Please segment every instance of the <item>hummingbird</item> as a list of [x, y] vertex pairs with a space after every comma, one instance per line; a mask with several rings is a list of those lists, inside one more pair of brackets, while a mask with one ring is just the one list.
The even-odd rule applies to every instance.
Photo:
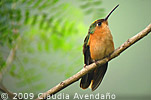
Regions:
[[[88, 33], [84, 40], [83, 50], [84, 58], [84, 67], [85, 67], [90, 64], [95, 62], [108, 56], [114, 51], [114, 45], [113, 38], [111, 34], [111, 32], [108, 25], [108, 19], [109, 17], [112, 13], [119, 5], [119, 4], [103, 19], [99, 19], [95, 21], [91, 24], [89, 28]], [[88, 88], [88, 87], [92, 89], [92, 91], [96, 90], [102, 81], [105, 74], [107, 70], [108, 64], [108, 62], [98, 67], [88, 73], [81, 78], [80, 85], [81, 88], [84, 89]]]

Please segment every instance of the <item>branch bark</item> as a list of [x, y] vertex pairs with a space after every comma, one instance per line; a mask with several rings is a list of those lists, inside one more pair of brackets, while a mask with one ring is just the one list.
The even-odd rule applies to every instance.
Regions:
[[95, 63], [93, 63], [87, 66], [77, 73], [71, 77], [63, 81], [51, 89], [44, 93], [39, 97], [35, 100], [40, 100], [47, 99], [47, 96], [51, 95], [49, 96], [51, 96], [56, 93], [60, 91], [71, 84], [79, 80], [79, 79], [90, 71], [98, 67], [97, 65], [102, 65], [109, 61], [118, 56], [125, 50], [132, 45], [144, 37], [151, 32], [151, 25], [150, 23], [147, 27], [136, 35], [129, 39], [125, 42], [111, 54], [107, 57], [103, 59], [98, 61]]

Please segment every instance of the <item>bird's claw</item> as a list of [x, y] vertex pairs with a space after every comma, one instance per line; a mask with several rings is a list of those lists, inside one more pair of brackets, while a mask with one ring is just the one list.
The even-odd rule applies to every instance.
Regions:
[[84, 64], [84, 69], [86, 66], [86, 64]]
[[94, 60], [94, 62], [96, 65], [100, 65], [99, 64], [97, 60]]

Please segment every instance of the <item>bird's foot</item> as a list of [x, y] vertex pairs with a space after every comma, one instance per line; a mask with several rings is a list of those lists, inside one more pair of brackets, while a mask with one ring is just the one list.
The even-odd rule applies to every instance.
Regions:
[[99, 65], [98, 60], [94, 60], [93, 62], [97, 65]]
[[88, 65], [84, 64], [84, 68]]
[[110, 58], [112, 53], [114, 52], [113, 50], [113, 52], [103, 58]]

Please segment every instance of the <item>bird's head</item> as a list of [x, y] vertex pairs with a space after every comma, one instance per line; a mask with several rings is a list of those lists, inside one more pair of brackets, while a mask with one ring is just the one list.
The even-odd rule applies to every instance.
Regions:
[[115, 7], [114, 8], [104, 19], [99, 19], [95, 21], [90, 25], [89, 30], [89, 34], [93, 34], [97, 29], [97, 31], [101, 31], [105, 28], [108, 28], [108, 19], [109, 17], [112, 13], [119, 5], [119, 4]]

